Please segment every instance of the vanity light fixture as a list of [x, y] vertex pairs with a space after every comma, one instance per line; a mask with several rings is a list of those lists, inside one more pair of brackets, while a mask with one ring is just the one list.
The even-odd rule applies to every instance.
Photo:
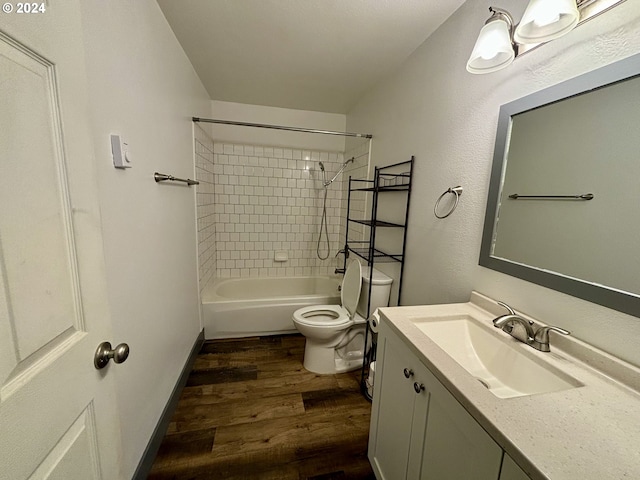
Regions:
[[530, 0], [521, 21], [517, 26], [507, 11], [494, 7], [489, 8], [491, 15], [481, 30], [471, 55], [467, 63], [467, 71], [474, 74], [490, 73], [506, 67], [512, 63], [515, 57], [533, 49], [541, 44], [560, 37], [568, 33], [580, 24], [624, 2], [626, 0]]

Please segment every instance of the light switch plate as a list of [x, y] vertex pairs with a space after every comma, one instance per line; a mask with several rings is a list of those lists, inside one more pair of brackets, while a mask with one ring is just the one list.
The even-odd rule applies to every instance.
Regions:
[[122, 139], [120, 135], [116, 135], [112, 134], [110, 137], [111, 141], [111, 145], [113, 162], [114, 167], [123, 169], [132, 167], [131, 159], [128, 150], [128, 144]]

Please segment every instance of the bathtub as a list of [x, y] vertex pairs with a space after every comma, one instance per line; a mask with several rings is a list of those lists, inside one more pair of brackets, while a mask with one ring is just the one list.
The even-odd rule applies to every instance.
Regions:
[[243, 337], [259, 335], [268, 335], [297, 332], [292, 320], [292, 313], [301, 307], [322, 304], [340, 304], [340, 295], [339, 291], [340, 277], [318, 276], [310, 277], [239, 278], [218, 280], [207, 286], [202, 293], [202, 304], [205, 339]]

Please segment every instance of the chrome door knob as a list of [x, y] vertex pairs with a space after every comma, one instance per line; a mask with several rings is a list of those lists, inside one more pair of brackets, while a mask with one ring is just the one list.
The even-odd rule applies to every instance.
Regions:
[[403, 372], [406, 379], [410, 378], [414, 374], [413, 370], [406, 368], [405, 368]]
[[109, 362], [112, 358], [116, 364], [122, 363], [129, 357], [129, 346], [125, 343], [118, 344], [113, 350], [110, 342], [102, 342], [97, 349], [94, 358], [94, 364], [96, 369], [103, 369]]

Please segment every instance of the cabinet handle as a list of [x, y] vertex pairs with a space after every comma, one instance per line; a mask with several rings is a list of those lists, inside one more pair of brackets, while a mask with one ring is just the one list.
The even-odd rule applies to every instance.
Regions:
[[414, 389], [416, 393], [416, 394], [420, 394], [421, 392], [425, 390], [425, 388], [424, 384], [419, 384], [416, 382], [414, 382]]
[[404, 375], [407, 379], [413, 376], [414, 374], [413, 370], [412, 369], [404, 368], [404, 372], [403, 370]]

